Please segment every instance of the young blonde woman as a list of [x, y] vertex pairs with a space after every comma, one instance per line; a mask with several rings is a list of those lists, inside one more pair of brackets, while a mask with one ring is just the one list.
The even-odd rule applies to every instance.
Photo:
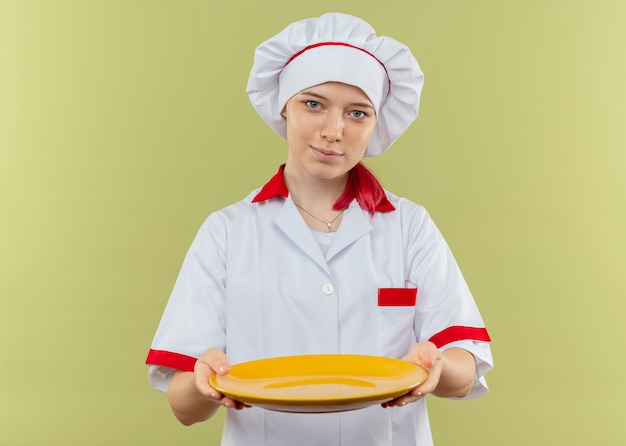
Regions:
[[[367, 23], [350, 15], [333, 13], [296, 22], [258, 47], [246, 91], [259, 115], [288, 142], [286, 161], [266, 184], [242, 200], [209, 215], [192, 243], [148, 354], [149, 374], [153, 387], [166, 393], [175, 416], [185, 425], [207, 420], [222, 406], [228, 407], [222, 444], [247, 446], [266, 445], [432, 445], [425, 395], [455, 398], [474, 398], [487, 392], [484, 374], [492, 368], [489, 337], [479, 311], [446, 242], [423, 207], [385, 190], [361, 161], [363, 157], [380, 155], [404, 132], [417, 115], [424, 75], [408, 47], [389, 37], [379, 37]], [[244, 405], [220, 394], [208, 384], [211, 373], [227, 374], [233, 364], [264, 358], [321, 353], [363, 354], [403, 359], [424, 366], [429, 373], [426, 381], [410, 393], [383, 404], [346, 412], [317, 414], [282, 413]]]

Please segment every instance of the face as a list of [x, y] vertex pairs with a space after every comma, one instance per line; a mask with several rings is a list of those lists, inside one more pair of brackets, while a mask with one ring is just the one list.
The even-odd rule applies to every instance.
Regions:
[[361, 160], [369, 142], [377, 122], [375, 110], [371, 102], [362, 90], [354, 86], [336, 82], [328, 82], [305, 89], [291, 98], [285, 106], [283, 113], [287, 128], [286, 132], [289, 149], [286, 169], [300, 176], [307, 175], [321, 179], [334, 179], [346, 177], [348, 171]]

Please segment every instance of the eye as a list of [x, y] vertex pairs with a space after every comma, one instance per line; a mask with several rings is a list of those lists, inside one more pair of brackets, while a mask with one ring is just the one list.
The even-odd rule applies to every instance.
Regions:
[[308, 107], [312, 109], [319, 109], [320, 107], [320, 103], [316, 101], [312, 100], [308, 100], [304, 102], [307, 106]]
[[355, 111], [351, 111], [350, 114], [353, 118], [360, 119], [358, 120], [363, 119], [368, 116], [365, 112], [358, 110], [353, 110]]

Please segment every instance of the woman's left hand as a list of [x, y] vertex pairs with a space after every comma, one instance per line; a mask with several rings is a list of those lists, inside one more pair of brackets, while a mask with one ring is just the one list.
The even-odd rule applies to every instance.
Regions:
[[443, 368], [444, 359], [443, 355], [431, 341], [416, 343], [409, 353], [402, 359], [416, 364], [423, 367], [428, 373], [427, 379], [419, 386], [409, 393], [387, 402], [382, 403], [382, 407], [404, 406], [404, 405], [415, 402], [422, 398], [428, 394], [434, 392], [438, 385]]
[[467, 350], [456, 347], [451, 347], [442, 352], [430, 341], [416, 343], [409, 353], [403, 359], [424, 367], [428, 373], [427, 379], [415, 389], [407, 394], [382, 404], [382, 407], [402, 406], [416, 401], [431, 393], [441, 397], [449, 397], [462, 398], [468, 395], [474, 384], [476, 373], [476, 362], [474, 356]]

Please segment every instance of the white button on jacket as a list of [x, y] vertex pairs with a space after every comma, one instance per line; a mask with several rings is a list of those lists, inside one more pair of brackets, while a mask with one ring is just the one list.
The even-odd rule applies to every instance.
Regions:
[[334, 292], [334, 286], [331, 284], [324, 284], [322, 288], [322, 292], [326, 295], [332, 295]]

